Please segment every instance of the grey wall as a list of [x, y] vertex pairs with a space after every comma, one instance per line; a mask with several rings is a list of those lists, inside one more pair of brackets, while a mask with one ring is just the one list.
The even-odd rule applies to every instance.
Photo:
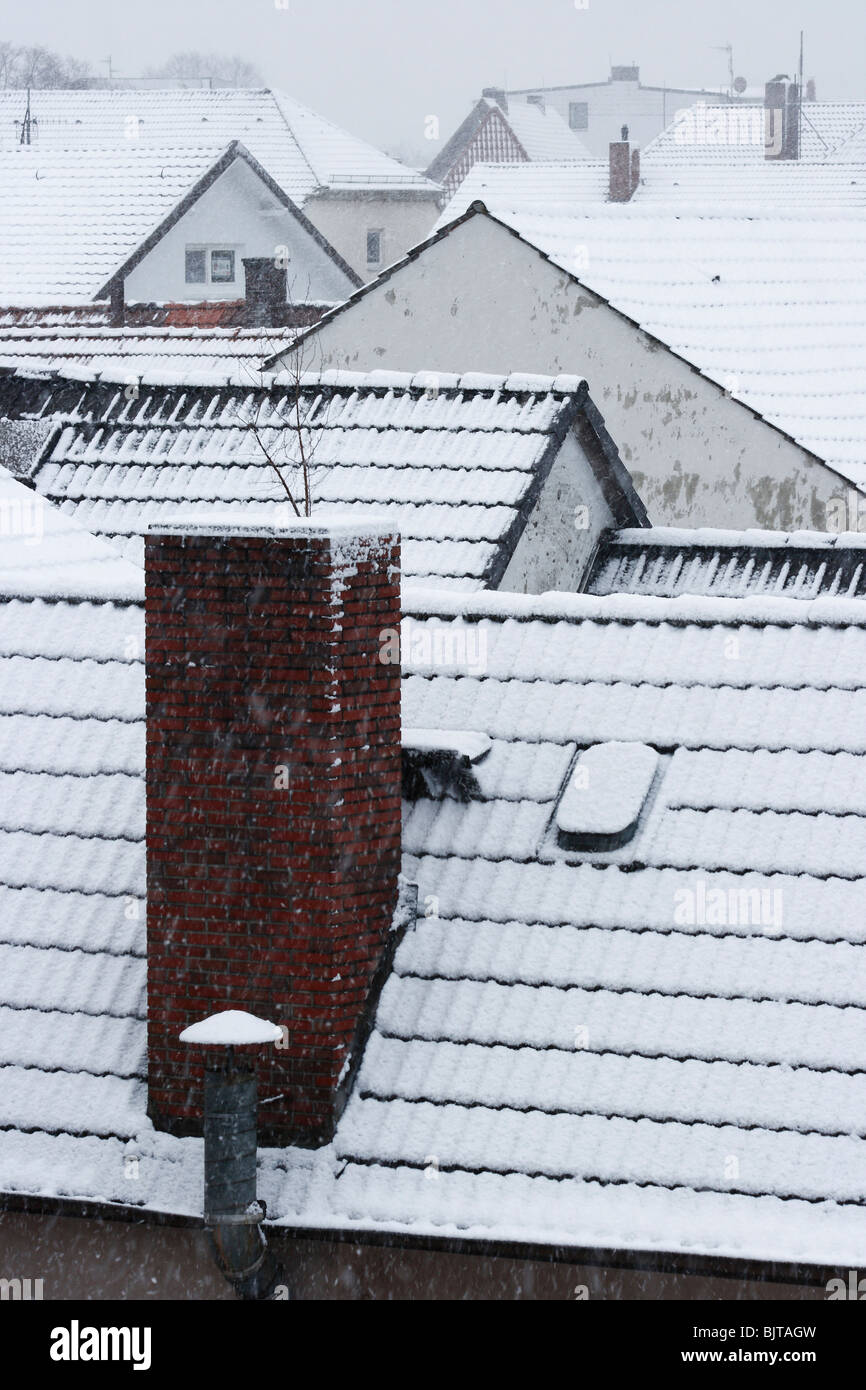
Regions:
[[553, 589], [580, 589], [603, 529], [614, 525], [614, 519], [586, 457], [574, 435], [569, 433], [558, 454], [541, 495], [522, 534], [499, 588], [506, 591], [537, 594]]
[[754, 414], [492, 219], [476, 214], [317, 330], [316, 356], [323, 366], [369, 369], [561, 373], [582, 374], [655, 525], [825, 529], [825, 505], [830, 498], [845, 495], [847, 486], [837, 474]]

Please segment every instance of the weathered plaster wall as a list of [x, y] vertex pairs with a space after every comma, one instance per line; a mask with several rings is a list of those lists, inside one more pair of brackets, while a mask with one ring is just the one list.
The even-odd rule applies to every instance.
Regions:
[[[338, 303], [355, 288], [328, 254], [271, 193], [248, 165], [238, 159], [229, 167], [130, 273], [124, 285], [127, 302], [229, 300], [244, 298], [243, 256], [274, 256], [281, 245], [289, 248], [288, 278], [290, 299]], [[185, 280], [185, 249], [188, 244], [215, 244], [236, 249], [236, 280], [229, 284], [187, 284]]]
[[[376, 277], [382, 269], [400, 259], [410, 249], [428, 236], [439, 215], [439, 207], [434, 198], [376, 197], [359, 193], [357, 197], [329, 196], [313, 197], [304, 204], [305, 214], [361, 278], [367, 281]], [[382, 231], [382, 256], [380, 265], [370, 268], [367, 263], [367, 229]]]
[[469, 219], [321, 328], [315, 338], [322, 365], [369, 369], [567, 373], [582, 374], [655, 525], [825, 529], [825, 505], [830, 498], [844, 496], [847, 486], [836, 473], [777, 431], [492, 220], [480, 214]]
[[557, 456], [539, 500], [529, 519], [499, 587], [505, 591], [536, 594], [552, 589], [580, 589], [602, 530], [614, 524], [614, 519], [583, 450], [573, 435], [569, 434]]

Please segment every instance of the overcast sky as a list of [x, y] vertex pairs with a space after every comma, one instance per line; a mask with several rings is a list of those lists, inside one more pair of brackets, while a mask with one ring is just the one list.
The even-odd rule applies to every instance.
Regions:
[[862, 75], [866, 22], [863, 0], [593, 0], [580, 10], [574, 0], [288, 0], [288, 9], [276, 8], [284, 0], [27, 0], [26, 5], [0, 0], [0, 36], [21, 43], [38, 43], [98, 63], [110, 53], [116, 71], [131, 76], [182, 48], [238, 53], [258, 65], [266, 79], [343, 126], [381, 146], [432, 155], [437, 146], [424, 143], [425, 117], [437, 114], [444, 137], [461, 120], [484, 85], [528, 86], [605, 79], [611, 63], [639, 63], [644, 83], [697, 86], [727, 83], [727, 56], [712, 46], [733, 44], [735, 71], [754, 86], [778, 72], [795, 72], [801, 27], [806, 30], [806, 75], [816, 77], [820, 99], [866, 98]]

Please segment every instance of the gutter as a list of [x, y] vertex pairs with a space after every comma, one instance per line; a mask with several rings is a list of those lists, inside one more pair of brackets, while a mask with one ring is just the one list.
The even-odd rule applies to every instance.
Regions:
[[[272, 1221], [263, 1222], [272, 1240], [310, 1241], [478, 1257], [731, 1279], [737, 1282], [774, 1283], [824, 1289], [830, 1279], [838, 1277], [841, 1267], [802, 1263], [642, 1249], [630, 1250], [605, 1247], [548, 1244], [528, 1241], [473, 1238], [410, 1233], [396, 1230], [291, 1226]], [[133, 1224], [204, 1229], [205, 1221], [199, 1217], [78, 1199], [41, 1197], [27, 1194], [1, 1194], [0, 1213], [7, 1211], [35, 1215], [60, 1215], [78, 1219], [126, 1221]]]

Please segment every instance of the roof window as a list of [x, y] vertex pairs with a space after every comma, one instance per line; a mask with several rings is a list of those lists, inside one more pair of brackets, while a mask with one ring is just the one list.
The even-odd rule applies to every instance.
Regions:
[[591, 746], [581, 753], [573, 769], [556, 813], [557, 843], [563, 849], [601, 852], [618, 848], [633, 838], [657, 771], [659, 756], [655, 749], [645, 744], [632, 742], [609, 742]]

